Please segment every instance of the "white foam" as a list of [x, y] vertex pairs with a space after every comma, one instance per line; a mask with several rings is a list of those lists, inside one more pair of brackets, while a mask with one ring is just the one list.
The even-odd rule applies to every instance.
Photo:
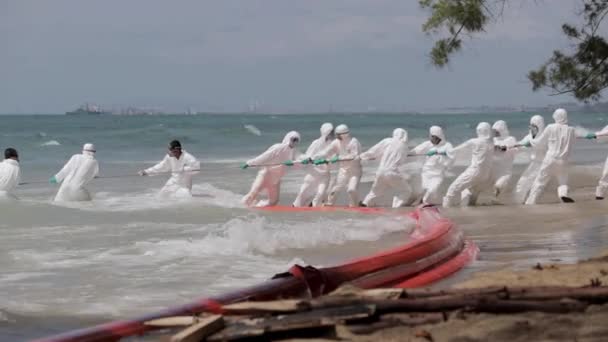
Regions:
[[221, 225], [207, 225], [201, 228], [199, 234], [203, 234], [203, 238], [138, 242], [136, 246], [141, 254], [160, 261], [173, 258], [177, 256], [224, 255], [238, 255], [262, 253], [266, 255], [271, 255], [279, 251], [291, 249], [301, 249], [343, 244], [349, 241], [376, 241], [383, 235], [390, 232], [403, 231], [410, 231], [414, 225], [413, 221], [405, 220], [400, 220], [390, 217], [380, 217], [372, 219], [345, 219], [341, 220], [321, 218], [311, 221], [286, 221], [274, 222], [263, 216], [248, 215], [244, 217], [234, 218]]
[[211, 206], [227, 208], [245, 208], [241, 202], [242, 194], [238, 194], [230, 191], [218, 188], [209, 183], [201, 183], [193, 186], [193, 197], [179, 197], [163, 198], [159, 197], [159, 192], [160, 188], [149, 189], [144, 192], [125, 194], [126, 193], [98, 192], [93, 195], [93, 200], [85, 202], [52, 202], [52, 205], [76, 209], [95, 211], [132, 211], [167, 208]]
[[257, 136], [261, 136], [262, 134], [260, 130], [255, 126], [253, 125], [248, 124], [243, 126], [246, 130], [253, 134]]
[[51, 140], [41, 144], [40, 146], [60, 146], [61, 144], [56, 140]]

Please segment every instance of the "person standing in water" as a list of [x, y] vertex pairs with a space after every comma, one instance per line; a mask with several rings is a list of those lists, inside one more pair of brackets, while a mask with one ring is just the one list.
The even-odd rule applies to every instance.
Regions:
[[472, 155], [470, 164], [464, 172], [457, 177], [449, 187], [446, 194], [443, 199], [443, 207], [448, 208], [453, 206], [457, 196], [460, 195], [461, 199], [461, 206], [475, 205], [478, 195], [488, 183], [490, 176], [494, 151], [494, 144], [491, 135], [491, 126], [486, 122], [480, 122], [476, 129], [478, 137], [467, 141], [453, 149], [452, 153], [456, 153], [461, 150], [472, 149]]
[[[308, 168], [302, 185], [294, 201], [293, 206], [298, 207], [308, 206], [317, 207], [322, 205], [325, 198], [330, 180], [330, 170], [328, 165], [324, 164]], [[324, 123], [320, 129], [321, 136], [311, 143], [304, 156], [305, 159], [312, 159], [315, 155], [324, 150], [331, 144], [334, 138], [334, 126], [330, 123]]]
[[386, 138], [361, 155], [361, 159], [381, 159], [376, 173], [376, 177], [370, 191], [363, 201], [361, 205], [365, 207], [374, 206], [378, 197], [382, 196], [387, 192], [392, 192], [394, 195], [392, 205], [393, 209], [404, 205], [411, 195], [411, 187], [409, 183], [409, 175], [402, 169], [407, 160], [408, 150], [408, 136], [407, 131], [401, 128], [397, 128], [393, 132], [392, 138]]
[[546, 145], [540, 145], [532, 146], [531, 141], [540, 135], [544, 131], [545, 125], [544, 118], [539, 115], [534, 115], [530, 120], [529, 133], [515, 146], [520, 147], [526, 147], [531, 148], [530, 158], [530, 162], [528, 166], [521, 175], [516, 185], [514, 195], [514, 202], [518, 204], [524, 204], [534, 181], [539, 171], [546, 152]]
[[172, 140], [168, 147], [168, 152], [162, 161], [155, 165], [145, 170], [139, 171], [139, 176], [153, 176], [167, 173], [171, 173], [171, 176], [159, 193], [160, 197], [166, 197], [187, 198], [192, 196], [192, 177], [200, 171], [200, 163], [196, 158], [186, 151], [182, 149], [181, 143], [177, 140]]
[[411, 153], [414, 155], [426, 155], [426, 159], [422, 169], [422, 197], [421, 202], [425, 204], [440, 204], [441, 200], [441, 196], [439, 190], [446, 176], [447, 171], [453, 163], [454, 157], [452, 153], [453, 147], [451, 143], [447, 141], [442, 128], [438, 126], [432, 126], [429, 130], [429, 139], [412, 149]]
[[331, 206], [335, 204], [336, 197], [339, 192], [346, 188], [349, 198], [349, 206], [354, 207], [359, 206], [358, 195], [358, 188], [362, 172], [361, 162], [359, 156], [361, 152], [361, 146], [359, 142], [356, 138], [351, 136], [348, 126], [344, 124], [340, 124], [335, 130], [336, 138], [325, 151], [314, 157], [314, 159], [321, 159], [335, 156], [343, 160], [339, 162], [339, 167], [336, 182], [328, 196], [327, 205]]
[[[281, 180], [287, 170], [287, 163], [293, 165], [293, 161], [297, 156], [298, 152], [296, 148], [300, 140], [300, 134], [294, 130], [286, 134], [282, 142], [271, 146], [263, 153], [257, 157], [246, 162], [241, 166], [242, 170], [252, 166], [262, 166], [254, 181], [248, 194], [243, 197], [242, 202], [248, 206], [275, 206], [279, 201]], [[265, 190], [269, 198], [264, 201], [258, 201], [259, 194]]]
[[[598, 182], [598, 186], [596, 187], [595, 196], [596, 200], [603, 200], [608, 189], [608, 158], [607, 158], [600, 178]], [[594, 133], [589, 133], [584, 137], [587, 139], [597, 139], [598, 137], [607, 136], [608, 134], [608, 126], [605, 126], [602, 130]]]
[[4, 152], [4, 160], [0, 164], [0, 199], [5, 198], [9, 198], [16, 199], [16, 196], [12, 193], [13, 191], [19, 183], [20, 179], [20, 171], [19, 158], [17, 150], [13, 148], [7, 148]]
[[90, 201], [92, 198], [89, 191], [84, 187], [89, 183], [98, 175], [99, 171], [98, 163], [95, 157], [96, 150], [94, 144], [88, 143], [83, 146], [82, 154], [74, 154], [61, 170], [48, 181], [52, 184], [62, 183], [56, 195], [54, 200], [62, 202], [67, 201]]
[[547, 151], [540, 168], [537, 176], [530, 191], [530, 194], [525, 203], [527, 205], [532, 205], [536, 204], [550, 180], [556, 178], [558, 185], [558, 196], [564, 203], [571, 203], [575, 201], [568, 196], [568, 163], [570, 154], [576, 138], [575, 128], [569, 126], [567, 112], [565, 109], [559, 108], [553, 114], [554, 123], [547, 126], [543, 132], [536, 138], [531, 140], [531, 146], [547, 146]]
[[500, 120], [495, 122], [492, 128], [494, 135], [494, 142], [496, 149], [494, 156], [492, 165], [491, 180], [494, 187], [494, 196], [498, 197], [501, 193], [505, 191], [512, 177], [513, 169], [513, 164], [515, 156], [515, 152], [512, 148], [516, 145], [517, 141], [514, 137], [510, 135], [506, 121]]

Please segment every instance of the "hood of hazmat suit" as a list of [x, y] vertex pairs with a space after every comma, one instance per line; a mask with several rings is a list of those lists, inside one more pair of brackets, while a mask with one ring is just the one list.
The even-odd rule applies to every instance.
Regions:
[[476, 128], [476, 132], [478, 136], [478, 138], [485, 139], [490, 139], [491, 137], [491, 127], [489, 123], [485, 122], [480, 122]]
[[441, 140], [440, 144], [445, 141], [445, 136], [442, 128], [438, 126], [431, 126], [429, 130], [429, 134], [432, 136], [436, 136], [441, 139]]
[[556, 110], [555, 110], [553, 114], [553, 118], [555, 122], [555, 123], [562, 124], [567, 124], [568, 122], [568, 118], [567, 111], [564, 109], [560, 108]]

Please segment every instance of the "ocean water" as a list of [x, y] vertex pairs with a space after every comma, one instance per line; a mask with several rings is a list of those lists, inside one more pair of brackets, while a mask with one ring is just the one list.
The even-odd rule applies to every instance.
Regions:
[[[22, 340], [109, 319], [132, 316], [262, 281], [296, 263], [330, 265], [404, 242], [412, 223], [393, 217], [373, 217], [342, 213], [302, 214], [268, 213], [243, 208], [239, 201], [255, 177], [255, 170], [241, 170], [238, 165], [282, 139], [286, 131], [297, 130], [302, 134], [301, 151], [317, 136], [322, 122], [346, 123], [365, 149], [391, 134], [395, 127], [408, 129], [412, 146], [425, 140], [429, 125], [443, 125], [450, 141], [457, 144], [473, 136], [478, 121], [506, 120], [513, 135], [521, 138], [526, 134], [530, 113], [503, 114], [448, 114], [402, 115], [392, 114], [266, 115], [126, 116], [0, 116], [0, 148], [15, 147], [20, 153], [23, 185], [15, 192], [21, 201], [0, 203], [0, 340]], [[571, 225], [584, 223], [566, 254], [580, 257], [598, 249], [606, 237], [605, 220], [599, 219], [608, 208], [594, 202], [591, 210], [580, 207], [570, 214], [578, 220], [569, 226], [546, 227], [544, 217], [564, 214], [560, 206], [544, 206], [528, 215], [538, 225], [544, 225], [546, 233], [523, 237], [522, 224], [514, 224], [508, 206], [482, 207], [463, 212], [451, 210], [446, 213], [465, 227], [482, 247], [481, 259], [471, 270], [487, 269], [513, 263], [526, 264], [543, 256], [556, 259], [555, 253], [543, 254], [542, 249], [561, 239]], [[185, 200], [159, 200], [156, 195], [167, 177], [137, 177], [135, 172], [163, 159], [168, 141], [178, 138], [186, 150], [202, 160], [202, 172], [194, 178], [194, 198]], [[95, 197], [91, 203], [55, 204], [51, 200], [57, 187], [45, 183], [86, 142], [95, 143], [102, 177], [93, 181], [89, 188]], [[573, 158], [576, 164], [573, 183], [582, 190], [581, 197], [595, 184], [608, 151], [608, 144], [578, 141]], [[571, 114], [570, 124], [597, 131], [608, 124], [608, 114]], [[291, 204], [304, 173], [295, 169], [284, 178], [281, 204]], [[512, 227], [497, 235], [483, 231], [495, 216], [505, 217], [503, 224]], [[376, 165], [365, 164], [361, 197], [369, 189]], [[525, 164], [527, 156], [523, 153], [517, 158], [518, 170]], [[458, 160], [455, 176], [468, 161]], [[543, 246], [524, 243], [536, 239]], [[412, 160], [412, 169], [418, 167], [420, 160]], [[585, 223], [593, 216], [598, 224]]]

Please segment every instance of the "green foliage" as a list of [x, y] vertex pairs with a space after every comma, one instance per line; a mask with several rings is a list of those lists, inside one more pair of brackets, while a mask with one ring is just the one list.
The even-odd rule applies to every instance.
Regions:
[[[537, 69], [529, 72], [527, 76], [532, 83], [533, 90], [544, 88], [552, 89], [557, 94], [572, 93], [577, 99], [585, 101], [600, 99], [602, 90], [608, 88], [608, 44], [605, 38], [598, 33], [600, 26], [608, 14], [608, 0], [582, 0], [584, 5], [580, 16], [583, 22], [579, 27], [569, 24], [562, 24], [562, 31], [567, 38], [574, 42], [572, 51], [566, 53], [561, 51], [554, 51], [552, 57]], [[463, 34], [470, 36], [476, 33], [482, 32], [488, 23], [490, 18], [494, 18], [494, 13], [502, 13], [501, 8], [508, 0], [419, 0], [420, 7], [430, 11], [430, 16], [422, 28], [425, 33], [447, 35], [447, 37], [438, 39], [431, 51], [430, 56], [432, 63], [438, 67], [443, 67], [448, 64], [452, 55], [461, 49]]]
[[470, 34], [482, 31], [488, 20], [488, 16], [485, 11], [484, 6], [484, 0], [420, 0], [419, 3], [422, 8], [431, 10], [431, 15], [423, 25], [422, 30], [427, 33], [438, 33], [441, 31], [447, 31], [448, 37], [438, 40], [432, 50], [430, 55], [434, 65], [442, 67], [448, 64], [450, 55], [460, 50], [462, 45], [461, 34]]
[[584, 101], [600, 99], [602, 90], [608, 88], [608, 45], [605, 39], [598, 34], [598, 30], [603, 20], [608, 13], [608, 0], [586, 0], [582, 14], [585, 23], [579, 28], [566, 24], [561, 27], [567, 38], [574, 42], [574, 51], [568, 54], [558, 51], [554, 51], [553, 56], [537, 70], [531, 72], [527, 75], [535, 90], [546, 88], [550, 88], [558, 94], [571, 93], [578, 99]]

